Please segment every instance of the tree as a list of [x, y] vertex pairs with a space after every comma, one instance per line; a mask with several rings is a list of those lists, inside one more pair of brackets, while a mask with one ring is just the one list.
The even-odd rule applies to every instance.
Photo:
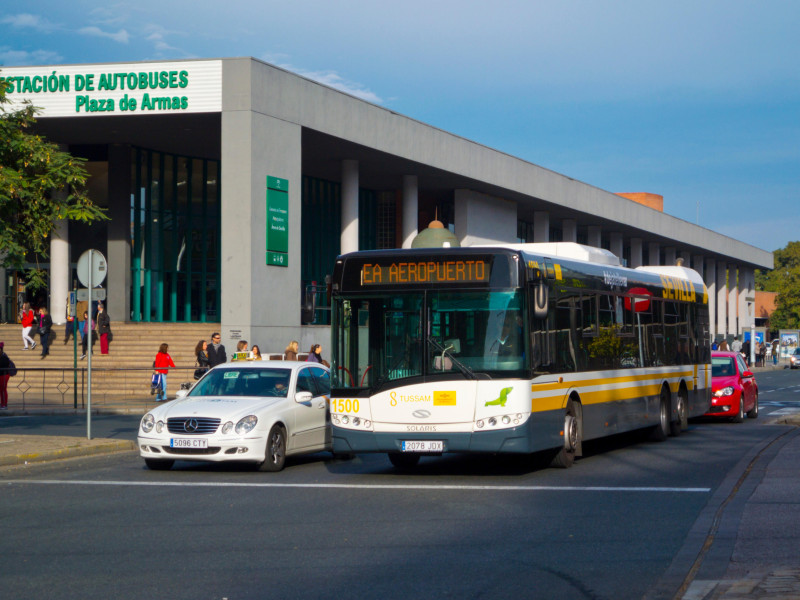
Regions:
[[796, 241], [788, 243], [786, 247], [773, 253], [775, 266], [772, 271], [757, 274], [757, 288], [766, 291], [777, 292], [776, 303], [776, 309], [770, 317], [770, 326], [771, 330], [800, 328], [800, 242]]
[[34, 291], [47, 286], [47, 273], [38, 265], [49, 256], [50, 240], [56, 221], [63, 219], [88, 223], [107, 219], [104, 209], [95, 205], [88, 196], [86, 183], [89, 176], [84, 166], [85, 161], [60, 150], [58, 146], [31, 132], [40, 110], [27, 101], [19, 108], [13, 108], [7, 96], [8, 84], [0, 77], [0, 266], [20, 270], [30, 261], [35, 267], [26, 271], [27, 285]]

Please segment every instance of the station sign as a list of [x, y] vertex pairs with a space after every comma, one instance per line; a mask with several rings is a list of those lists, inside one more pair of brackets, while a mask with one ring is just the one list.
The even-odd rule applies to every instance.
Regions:
[[289, 222], [288, 217], [288, 180], [272, 176], [267, 176], [266, 188], [266, 265], [288, 267]]

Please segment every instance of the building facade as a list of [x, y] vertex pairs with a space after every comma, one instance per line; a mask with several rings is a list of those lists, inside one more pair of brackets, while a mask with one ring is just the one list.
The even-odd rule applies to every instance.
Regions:
[[[674, 263], [679, 258], [702, 274], [708, 288], [715, 337], [737, 335], [754, 324], [754, 269], [773, 267], [772, 254], [663, 213], [650, 195], [645, 199], [608, 192], [428, 125], [251, 58], [2, 68], [0, 76], [11, 83], [10, 100], [28, 99], [41, 109], [37, 131], [88, 162], [91, 198], [108, 210], [109, 221], [89, 226], [59, 223], [51, 247], [49, 305], [55, 322], [64, 322], [67, 295], [75, 285], [75, 264], [89, 247], [102, 251], [108, 260], [107, 305], [113, 320], [163, 322], [207, 322], [230, 343], [241, 337], [258, 343], [262, 349], [281, 350], [289, 340], [298, 339], [303, 347], [329, 340], [326, 280], [337, 254], [360, 249], [408, 247], [417, 233], [436, 217], [465, 245], [501, 242], [575, 241], [611, 250], [631, 266]], [[13, 273], [3, 273], [1, 289], [9, 313], [24, 294], [23, 282]]]

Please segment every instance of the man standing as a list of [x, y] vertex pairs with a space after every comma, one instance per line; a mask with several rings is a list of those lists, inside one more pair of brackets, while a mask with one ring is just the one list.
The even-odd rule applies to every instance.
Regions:
[[739, 339], [737, 335], [731, 345], [731, 350], [734, 352], [741, 353], [742, 351], [742, 343]]
[[221, 339], [220, 333], [216, 332], [211, 335], [211, 344], [207, 348], [209, 367], [210, 369], [217, 365], [227, 362], [227, 357], [225, 347], [220, 343]]

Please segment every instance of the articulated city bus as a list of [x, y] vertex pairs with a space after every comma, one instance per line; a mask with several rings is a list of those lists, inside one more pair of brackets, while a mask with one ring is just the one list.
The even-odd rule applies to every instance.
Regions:
[[707, 290], [698, 272], [681, 266], [622, 267], [618, 258], [608, 251], [572, 243], [551, 243], [476, 247], [354, 252], [337, 258], [332, 284], [332, 386], [330, 406], [334, 452], [346, 453], [385, 452], [396, 467], [412, 468], [422, 456], [448, 452], [513, 453], [550, 452], [553, 466], [569, 467], [582, 452], [582, 441], [649, 427], [657, 440], [678, 434], [691, 417], [704, 414], [709, 409], [711, 384]]

